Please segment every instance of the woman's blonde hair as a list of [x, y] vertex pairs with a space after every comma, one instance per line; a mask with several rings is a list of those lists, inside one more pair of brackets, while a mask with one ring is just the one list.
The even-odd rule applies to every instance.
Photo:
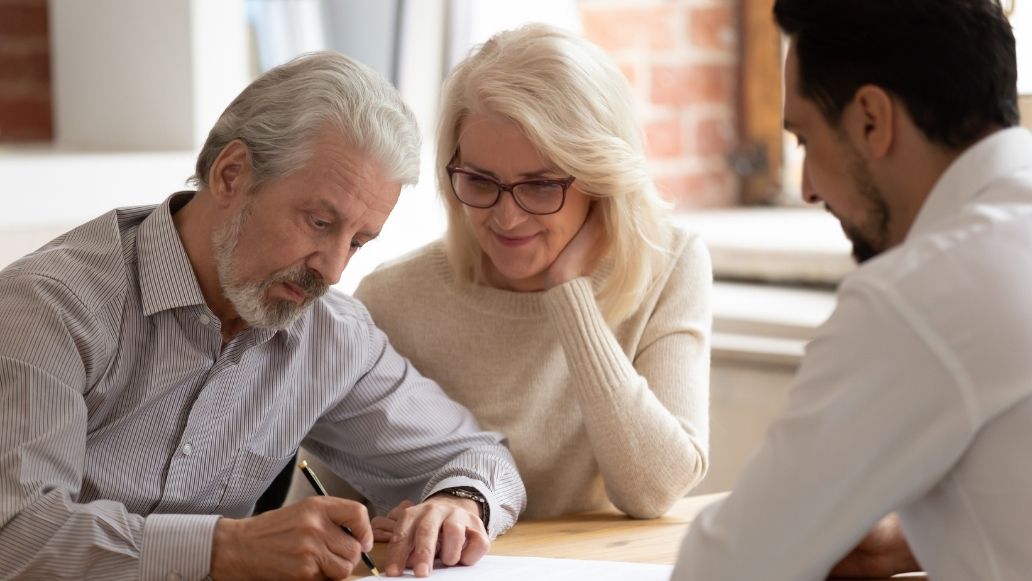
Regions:
[[670, 259], [666, 250], [671, 230], [667, 217], [669, 205], [659, 197], [646, 169], [643, 141], [630, 87], [623, 75], [602, 50], [582, 38], [547, 25], [533, 24], [494, 35], [453, 70], [444, 83], [437, 147], [436, 170], [439, 190], [447, 209], [449, 224], [446, 241], [449, 257], [460, 283], [471, 284], [481, 276], [483, 256], [460, 203], [453, 195], [446, 168], [458, 153], [458, 142], [464, 121], [473, 113], [489, 113], [509, 118], [519, 125], [540, 153], [563, 171], [575, 176], [580, 190], [596, 199], [597, 211], [601, 211], [609, 272], [595, 296], [608, 323], [614, 325], [633, 313], [646, 289]]

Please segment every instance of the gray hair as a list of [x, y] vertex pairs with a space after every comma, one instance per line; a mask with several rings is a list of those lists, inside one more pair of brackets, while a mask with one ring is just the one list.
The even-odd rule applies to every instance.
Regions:
[[379, 162], [391, 179], [405, 185], [417, 183], [419, 171], [420, 136], [414, 116], [395, 89], [377, 72], [339, 53], [324, 51], [302, 55], [265, 73], [243, 90], [224, 111], [210, 132], [197, 159], [196, 172], [188, 181], [199, 187], [207, 187], [209, 170], [224, 146], [239, 138], [247, 147], [254, 178], [253, 187], [284, 176], [305, 165], [312, 155], [310, 142], [317, 133], [328, 125], [339, 131], [349, 144]]

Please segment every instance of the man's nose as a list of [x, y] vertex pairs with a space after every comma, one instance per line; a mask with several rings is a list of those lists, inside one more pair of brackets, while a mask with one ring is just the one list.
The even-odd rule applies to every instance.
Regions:
[[330, 244], [314, 253], [308, 266], [319, 275], [325, 283], [332, 286], [339, 282], [343, 272], [351, 257], [351, 241], [349, 237], [344, 243]]
[[808, 203], [819, 203], [821, 200], [813, 184], [808, 167], [808, 163], [804, 160], [802, 172], [802, 183], [801, 190], [803, 200]]

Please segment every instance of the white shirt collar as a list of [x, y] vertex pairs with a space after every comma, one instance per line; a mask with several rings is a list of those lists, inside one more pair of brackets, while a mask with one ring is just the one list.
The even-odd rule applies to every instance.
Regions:
[[997, 131], [968, 148], [942, 174], [926, 200], [907, 234], [909, 238], [931, 228], [941, 220], [955, 215], [964, 204], [978, 196], [997, 178], [1009, 175], [1022, 168], [1032, 168], [1032, 133], [1023, 128], [1015, 127]]

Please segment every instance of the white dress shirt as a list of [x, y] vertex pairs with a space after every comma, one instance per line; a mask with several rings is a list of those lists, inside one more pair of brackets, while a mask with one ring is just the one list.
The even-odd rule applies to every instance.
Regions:
[[935, 581], [1024, 580], [1032, 578], [1032, 322], [1032, 135], [1021, 128], [996, 132], [966, 151], [949, 167], [932, 190], [903, 244], [862, 265], [839, 288], [837, 309], [809, 345], [783, 415], [773, 424], [728, 499], [700, 514], [686, 538], [672, 578], [676, 581], [750, 580], [791, 581], [823, 579], [834, 563], [856, 545], [879, 518], [895, 510], [917, 559]]

